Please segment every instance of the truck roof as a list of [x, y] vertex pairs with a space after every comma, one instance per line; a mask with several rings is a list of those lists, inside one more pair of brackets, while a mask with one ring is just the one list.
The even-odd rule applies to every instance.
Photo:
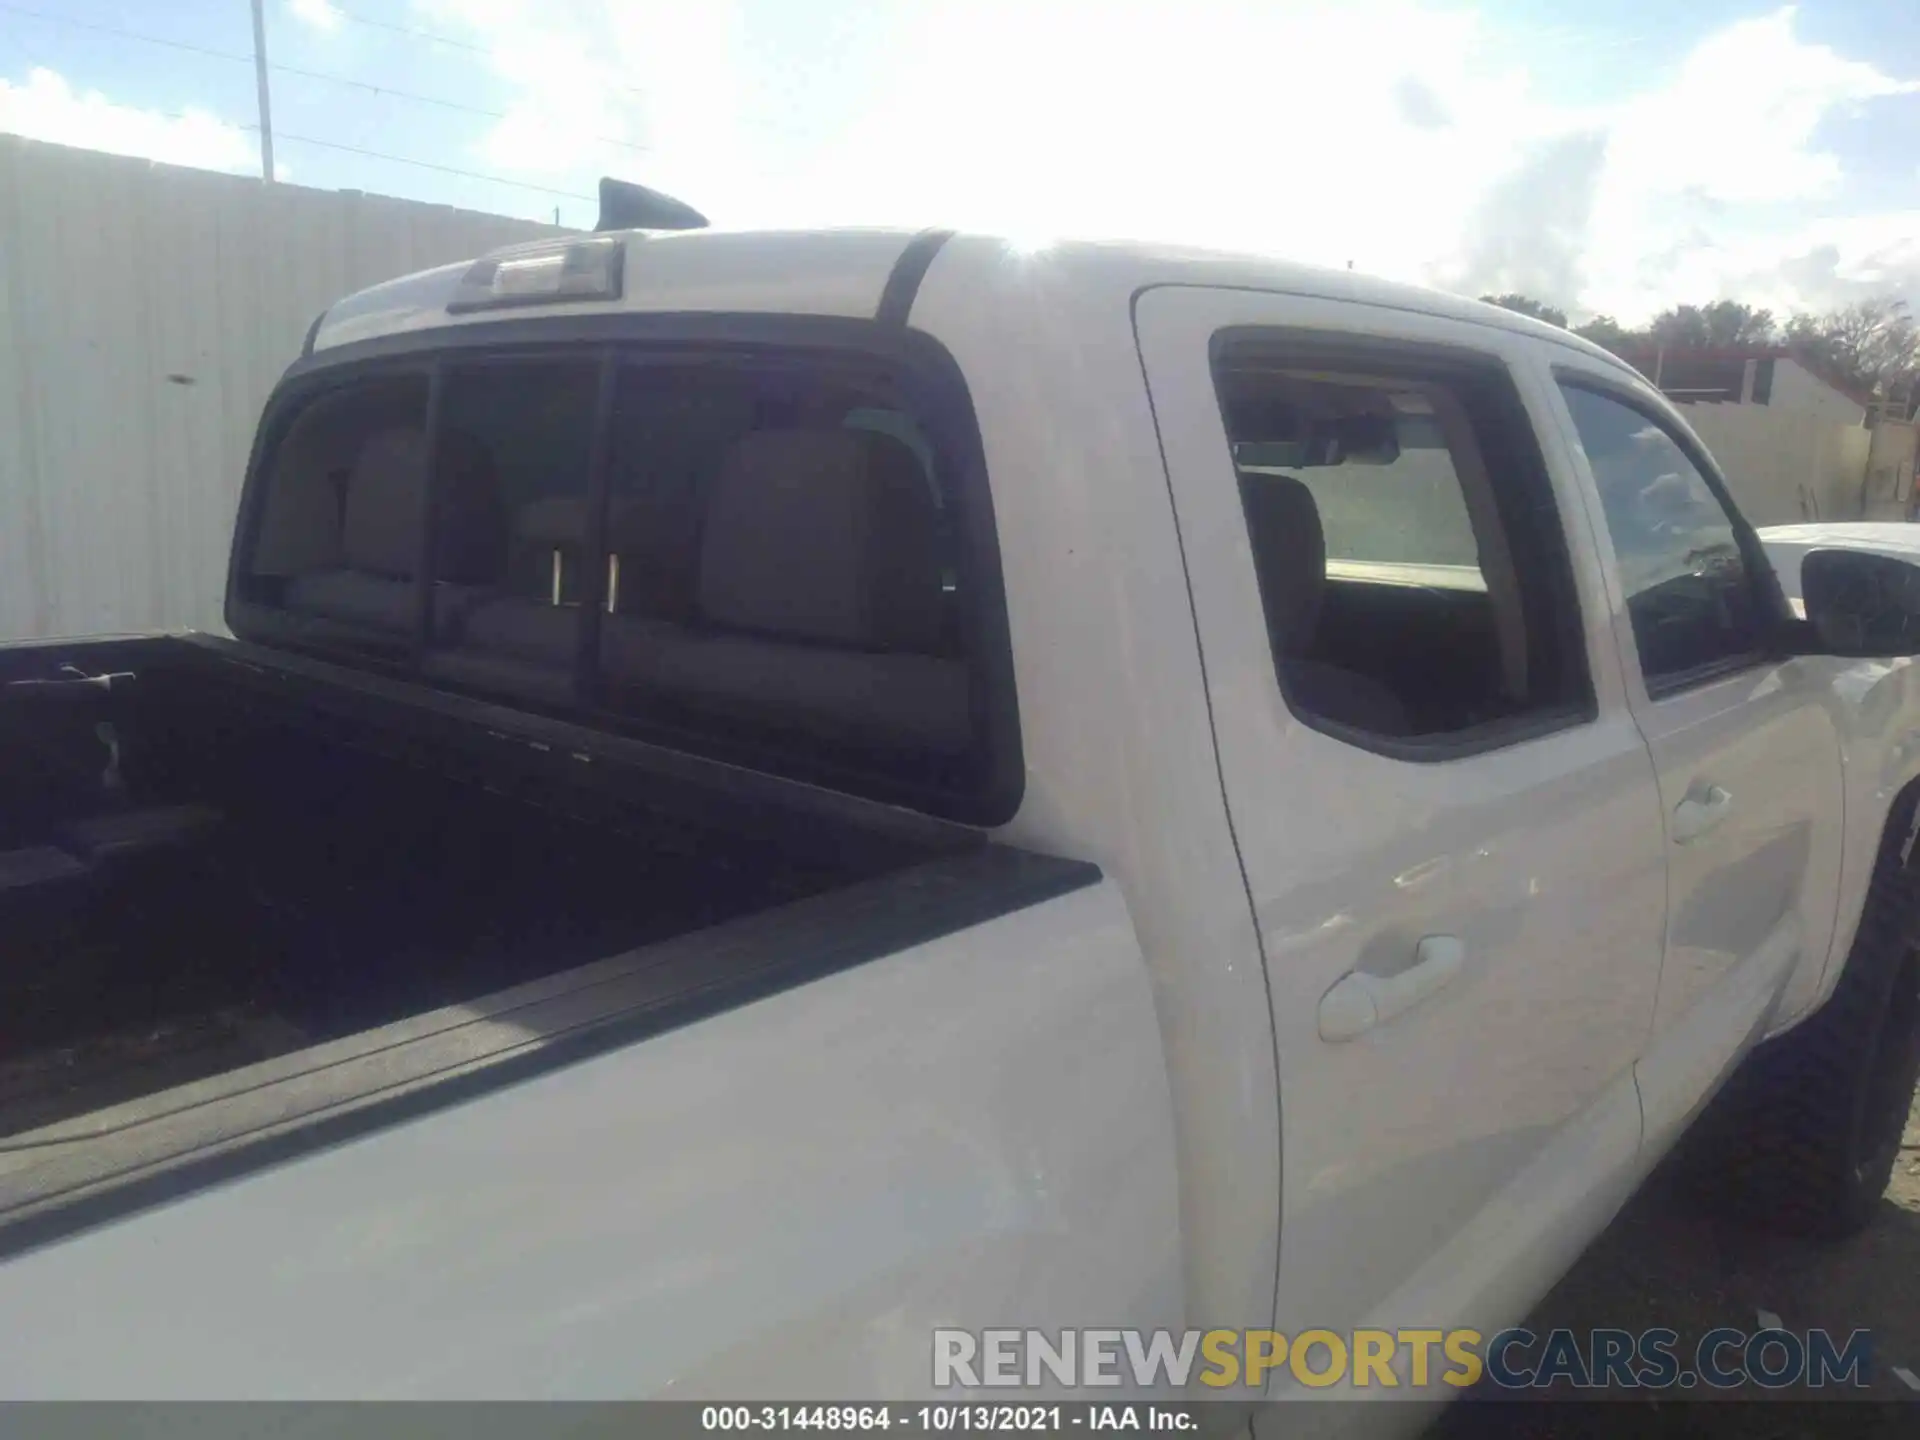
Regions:
[[[984, 304], [1000, 287], [993, 282], [1016, 278], [1020, 305], [1032, 305], [1035, 286], [1088, 298], [1111, 295], [1123, 303], [1144, 287], [1178, 284], [1249, 288], [1360, 303], [1471, 321], [1554, 341], [1634, 374], [1625, 362], [1567, 330], [1491, 305], [1429, 289], [1277, 258], [1148, 243], [1068, 239], [1035, 244], [999, 236], [897, 229], [819, 229], [783, 231], [608, 232], [623, 245], [624, 292], [614, 301], [568, 301], [568, 314], [690, 312], [783, 313], [867, 318], [875, 315], [890, 280], [916, 240], [940, 246], [933, 260], [944, 268], [963, 264], [973, 272]], [[310, 353], [408, 332], [523, 318], [525, 309], [494, 309], [455, 314], [447, 309], [473, 260], [407, 275], [345, 297], [317, 318], [307, 344]], [[551, 249], [569, 240], [544, 240], [488, 252], [477, 261]]]

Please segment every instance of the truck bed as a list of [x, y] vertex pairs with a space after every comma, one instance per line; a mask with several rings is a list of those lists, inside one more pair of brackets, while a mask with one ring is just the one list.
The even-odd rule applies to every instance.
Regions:
[[[423, 1037], [468, 1029], [455, 1069], [541, 1033], [523, 1007], [567, 1007], [566, 1032], [592, 1020], [596, 1004], [631, 1011], [637, 975], [651, 1007], [756, 975], [806, 979], [799, 951], [826, 949], [814, 972], [846, 962], [854, 934], [877, 906], [911, 927], [917, 904], [958, 895], [951, 882], [876, 893], [871, 882], [981, 847], [968, 831], [416, 687], [196, 637], [0, 651], [0, 1180], [8, 1149], [59, 1148], [183, 1113], [155, 1097], [224, 1098], [294, 1080], [318, 1109], [358, 1092], [336, 1074], [316, 1099], [314, 1071], [385, 1055], [368, 1092], [417, 1083], [449, 1060], [393, 1057]], [[768, 914], [744, 951], [727, 926]], [[809, 921], [802, 901], [847, 897]], [[493, 1026], [478, 1053], [471, 1044], [475, 1019]], [[783, 915], [794, 953], [776, 952]]]

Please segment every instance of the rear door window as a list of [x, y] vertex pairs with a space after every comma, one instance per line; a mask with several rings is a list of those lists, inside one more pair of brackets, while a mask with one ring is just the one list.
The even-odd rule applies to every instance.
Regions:
[[1452, 753], [1462, 732], [1489, 746], [1503, 732], [1517, 740], [1580, 713], [1589, 690], [1566, 631], [1567, 564], [1542, 465], [1510, 379], [1497, 365], [1432, 364], [1387, 351], [1377, 369], [1315, 365], [1313, 348], [1256, 332], [1230, 333], [1216, 342], [1214, 378], [1235, 469], [1278, 681], [1296, 715], [1353, 743], [1389, 746], [1401, 754]]

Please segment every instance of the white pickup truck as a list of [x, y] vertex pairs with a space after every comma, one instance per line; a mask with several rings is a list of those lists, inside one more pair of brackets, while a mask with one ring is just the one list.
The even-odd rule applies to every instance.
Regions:
[[0, 650], [0, 1394], [9, 1397], [926, 1397], [936, 1329], [1478, 1327], [1520, 1319], [1704, 1110], [1701, 1171], [1747, 1216], [1820, 1236], [1866, 1225], [1888, 1176], [1920, 1055], [1913, 851], [1920, 758], [1920, 569], [1839, 548], [1809, 554], [1797, 619], [1709, 457], [1670, 405], [1621, 362], [1559, 329], [1443, 295], [1264, 260], [1113, 244], [1018, 247], [980, 234], [607, 232], [411, 276], [343, 300], [319, 318], [261, 423], [234, 539], [225, 636], [165, 636]]

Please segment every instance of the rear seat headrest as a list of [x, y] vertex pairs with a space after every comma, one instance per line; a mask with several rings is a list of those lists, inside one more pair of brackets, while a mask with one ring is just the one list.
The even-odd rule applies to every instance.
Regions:
[[[417, 426], [394, 426], [372, 433], [362, 445], [349, 474], [342, 523], [342, 558], [348, 569], [394, 578], [410, 578], [417, 570], [420, 550], [425, 454], [425, 438]], [[442, 434], [438, 464], [442, 478], [441, 519], [438, 536], [438, 577], [461, 583], [483, 582], [498, 577], [504, 561], [505, 524], [490, 452], [477, 439], [457, 430]]]
[[607, 546], [609, 550], [621, 553], [645, 552], [657, 549], [673, 537], [663, 524], [665, 518], [658, 507], [639, 501], [616, 501], [610, 502], [606, 522]]
[[436, 578], [462, 584], [484, 584], [498, 581], [504, 575], [508, 543], [508, 521], [491, 450], [471, 433], [450, 429], [440, 433], [437, 462], [440, 479], [440, 513], [436, 543]]
[[[588, 506], [585, 496], [562, 496], [533, 501], [521, 507], [514, 517], [513, 534], [517, 544], [546, 547], [581, 547], [587, 542]], [[616, 500], [609, 503], [607, 519], [607, 546], [615, 551], [657, 540], [657, 526], [649, 527], [647, 515], [635, 504]]]
[[523, 545], [562, 547], [583, 545], [586, 532], [586, 500], [582, 497], [562, 496], [531, 502], [521, 507], [514, 518], [514, 538]]
[[342, 521], [342, 558], [348, 568], [396, 578], [410, 577], [418, 567], [424, 459], [424, 435], [416, 426], [395, 426], [374, 432], [362, 443], [348, 476]]
[[726, 452], [708, 494], [700, 546], [698, 600], [701, 618], [718, 625], [863, 649], [895, 649], [934, 653], [941, 649], [943, 596], [937, 512], [919, 461], [905, 444], [888, 434], [836, 428], [753, 431]]

